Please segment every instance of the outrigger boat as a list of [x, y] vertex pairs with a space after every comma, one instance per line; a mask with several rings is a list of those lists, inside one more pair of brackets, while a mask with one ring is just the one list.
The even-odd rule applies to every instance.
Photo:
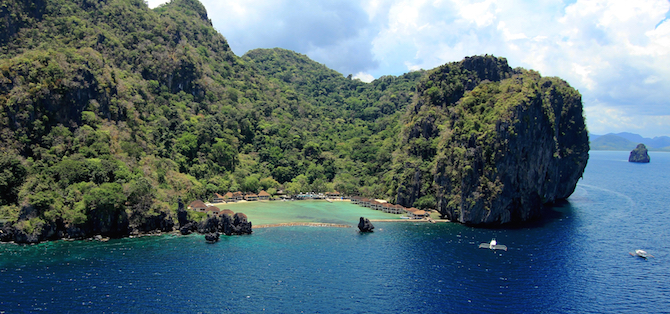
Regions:
[[496, 240], [494, 239], [493, 239], [488, 243], [481, 243], [479, 246], [479, 248], [487, 248], [493, 250], [502, 250], [507, 251], [507, 246], [503, 245], [498, 245]]
[[639, 249], [638, 249], [633, 253], [634, 252], [630, 252], [628, 253], [632, 256], [636, 256], [641, 258], [646, 259], [650, 257], [654, 257], [654, 256], [650, 254], [643, 250]]

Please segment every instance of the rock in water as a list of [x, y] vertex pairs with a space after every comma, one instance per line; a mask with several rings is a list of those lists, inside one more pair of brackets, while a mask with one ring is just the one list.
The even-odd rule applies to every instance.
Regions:
[[218, 232], [213, 232], [215, 233], [209, 233], [205, 234], [205, 238], [208, 243], [213, 243], [219, 241], [220, 235]]
[[437, 208], [443, 217], [466, 224], [487, 224], [492, 225], [523, 222], [542, 216], [543, 205], [570, 197], [578, 180], [582, 175], [588, 159], [589, 143], [582, 110], [581, 95], [564, 81], [557, 78], [543, 78], [537, 72], [509, 67], [505, 59], [491, 56], [475, 56], [456, 63], [447, 64], [429, 72], [418, 85], [416, 98], [402, 124], [401, 142], [394, 158], [396, 202], [406, 207], [417, 206]]
[[644, 163], [648, 163], [650, 162], [650, 158], [648, 154], [648, 150], [644, 144], [638, 144], [636, 148], [632, 151], [631, 151], [628, 162]]
[[360, 217], [358, 227], [361, 233], [362, 232], [373, 232], [374, 227], [368, 218]]

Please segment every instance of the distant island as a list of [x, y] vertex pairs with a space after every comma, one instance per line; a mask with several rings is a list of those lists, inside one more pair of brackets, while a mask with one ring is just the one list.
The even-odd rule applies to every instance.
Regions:
[[601, 135], [589, 134], [590, 144], [592, 150], [605, 150], [626, 151], [630, 151], [636, 148], [637, 144], [641, 143], [645, 145], [648, 150], [655, 151], [670, 151], [670, 137], [666, 136], [662, 136], [651, 138], [645, 138], [637, 134], [625, 132], [615, 134], [611, 133]]
[[[194, 200], [234, 191], [257, 193], [262, 190], [272, 195], [283, 189], [286, 193], [339, 191], [346, 195], [381, 199], [409, 208], [438, 210], [443, 217], [470, 225], [520, 223], [540, 217], [543, 206], [570, 196], [587, 163], [589, 146], [580, 94], [565, 81], [520, 68], [510, 68], [506, 59], [488, 55], [468, 57], [428, 71], [417, 71], [398, 76], [384, 76], [368, 84], [340, 74], [298, 53], [283, 49], [257, 49], [236, 57], [223, 36], [213, 28], [203, 5], [196, 0], [174, 0], [153, 10], [140, 0], [102, 2], [9, 0], [0, 12], [0, 183], [0, 217], [4, 226], [35, 240], [65, 237], [116, 236], [176, 228], [167, 221], [178, 221], [177, 199]], [[192, 220], [204, 219], [189, 211], [188, 216]]]

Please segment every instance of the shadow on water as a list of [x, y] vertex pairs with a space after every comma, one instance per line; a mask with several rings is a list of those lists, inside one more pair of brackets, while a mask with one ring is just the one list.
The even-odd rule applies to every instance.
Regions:
[[465, 224], [465, 226], [480, 229], [507, 230], [530, 229], [544, 228], [548, 225], [558, 220], [566, 218], [571, 216], [573, 210], [569, 200], [560, 200], [551, 205], [543, 205], [541, 217], [524, 222], [514, 223], [509, 223], [501, 225], [471, 225]]

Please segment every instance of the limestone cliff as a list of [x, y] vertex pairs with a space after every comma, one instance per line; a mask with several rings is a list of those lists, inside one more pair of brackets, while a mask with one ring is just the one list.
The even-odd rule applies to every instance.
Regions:
[[543, 205], [566, 198], [571, 195], [587, 163], [589, 146], [582, 110], [581, 95], [565, 82], [556, 78], [542, 78], [537, 72], [510, 68], [505, 59], [488, 56], [477, 56], [440, 67], [429, 73], [419, 86], [417, 99], [405, 118], [402, 148], [396, 152], [396, 166], [398, 170], [397, 202], [405, 206], [432, 205], [446, 218], [468, 224], [500, 224], [526, 221], [541, 216]]

